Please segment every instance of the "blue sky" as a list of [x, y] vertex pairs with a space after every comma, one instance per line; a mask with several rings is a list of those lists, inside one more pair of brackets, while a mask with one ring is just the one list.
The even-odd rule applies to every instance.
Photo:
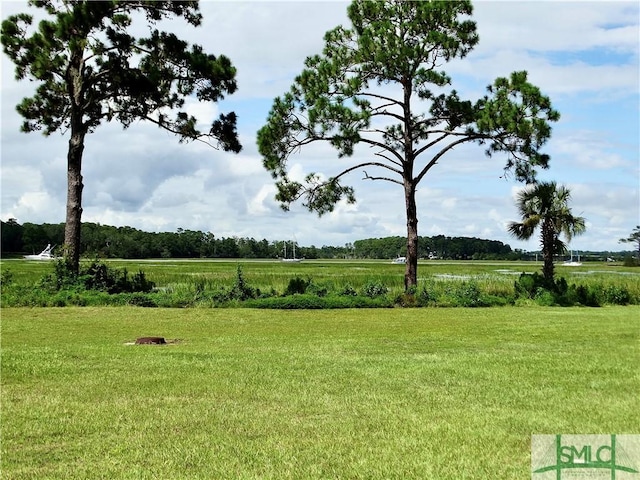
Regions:
[[[185, 145], [151, 125], [137, 124], [124, 132], [119, 125], [105, 124], [86, 139], [84, 170], [85, 188], [83, 220], [119, 226], [126, 225], [150, 231], [174, 231], [179, 228], [209, 231], [219, 237], [242, 236], [273, 240], [295, 238], [301, 245], [343, 245], [363, 238], [405, 235], [403, 195], [399, 186], [363, 181], [360, 173], [349, 178], [359, 202], [355, 205], [340, 204], [333, 213], [320, 218], [296, 205], [288, 212], [281, 211], [273, 198], [275, 192], [270, 175], [263, 168], [255, 143], [255, 134], [265, 120], [274, 97], [286, 92], [308, 56], [321, 52], [324, 32], [347, 22], [345, 2], [228, 2], [201, 1], [204, 25], [196, 30], [176, 21], [165, 26], [211, 53], [228, 55], [238, 69], [239, 92], [217, 105], [200, 105], [193, 101], [189, 109], [205, 122], [220, 113], [235, 110], [239, 115], [239, 130], [244, 147], [241, 155], [230, 155], [196, 144]], [[621, 250], [628, 247], [617, 242], [640, 223], [639, 3], [635, 2], [478, 2], [473, 6], [481, 42], [467, 58], [444, 66], [461, 96], [475, 101], [496, 77], [527, 69], [530, 81], [548, 95], [562, 115], [545, 150], [551, 155], [550, 169], [539, 174], [541, 179], [553, 180], [571, 187], [573, 211], [587, 218], [587, 233], [571, 242], [573, 250]], [[523, 243], [506, 234], [506, 223], [518, 219], [513, 199], [522, 185], [501, 177], [504, 158], [485, 159], [482, 147], [469, 146], [454, 152], [427, 174], [418, 192], [419, 234], [424, 235], [472, 236], [503, 241], [515, 248], [538, 249], [537, 238]], [[65, 161], [67, 137], [55, 134], [50, 137], [19, 133], [20, 118], [15, 112], [16, 102], [33, 92], [33, 84], [14, 82], [12, 64], [2, 55], [1, 218], [35, 223], [64, 221], [66, 184]], [[289, 162], [294, 174], [301, 176], [314, 169], [330, 176], [341, 166], [332, 150], [322, 147], [303, 151]], [[1, 2], [2, 17], [27, 9], [26, 2]], [[356, 149], [356, 157], [367, 153]]]

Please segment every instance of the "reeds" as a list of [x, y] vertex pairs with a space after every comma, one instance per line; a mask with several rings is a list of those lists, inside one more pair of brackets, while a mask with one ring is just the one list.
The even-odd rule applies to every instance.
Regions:
[[[232, 292], [241, 274], [243, 284], [254, 293], [247, 297], [260, 298], [285, 295], [293, 279], [298, 279], [309, 288], [305, 292], [321, 296], [371, 296], [370, 292], [385, 292], [386, 297], [398, 304], [404, 304], [404, 267], [386, 261], [318, 260], [296, 263], [262, 260], [167, 260], [137, 261], [107, 260], [110, 267], [144, 272], [147, 279], [155, 284], [154, 302], [160, 306], [218, 306], [230, 300], [245, 300]], [[542, 265], [535, 262], [425, 261], [419, 263], [418, 287], [415, 291], [419, 305], [458, 306], [496, 305], [515, 302], [515, 284], [521, 274], [539, 272]], [[564, 278], [568, 284], [594, 292], [606, 303], [628, 296], [626, 303], [640, 304], [640, 269], [621, 265], [593, 263], [571, 268], [558, 265], [557, 278]], [[50, 305], [46, 298], [33, 299], [34, 293], [27, 295], [52, 268], [48, 262], [31, 262], [19, 260], [4, 260], [0, 263], [3, 278], [2, 305], [22, 305], [22, 298], [30, 296], [32, 305]], [[88, 303], [98, 302], [105, 296], [98, 296]], [[69, 296], [56, 303], [64, 305]], [[478, 305], [466, 305], [474, 302], [475, 295]]]

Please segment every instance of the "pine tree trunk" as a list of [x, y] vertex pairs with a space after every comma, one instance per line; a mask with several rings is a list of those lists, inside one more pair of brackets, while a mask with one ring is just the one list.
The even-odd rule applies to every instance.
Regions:
[[411, 77], [407, 77], [403, 79], [403, 108], [404, 130], [403, 134], [404, 156], [403, 174], [406, 212], [407, 228], [407, 248], [404, 286], [407, 293], [417, 288], [418, 233], [417, 224], [418, 224], [417, 213], [417, 209], [415, 197], [416, 185], [413, 178], [413, 167], [415, 158], [413, 148], [412, 116], [411, 107], [412, 83]]
[[81, 230], [82, 200], [82, 195], [83, 185], [81, 171], [83, 148], [84, 150], [84, 133], [73, 132], [69, 141], [69, 147], [67, 159], [67, 197], [65, 231], [65, 258], [68, 266], [72, 272], [78, 273], [79, 269]]
[[83, 54], [82, 49], [78, 49], [73, 52], [66, 75], [66, 84], [71, 102], [70, 117], [71, 136], [69, 142], [67, 161], [67, 196], [64, 249], [65, 253], [65, 260], [69, 269], [77, 274], [79, 269], [81, 230], [82, 196], [83, 185], [81, 171], [84, 142], [87, 129], [83, 122]]
[[417, 210], [415, 198], [415, 186], [410, 182], [405, 179], [405, 196], [407, 227], [407, 248], [405, 274], [405, 278], [404, 283], [406, 292], [417, 286], [417, 271], [418, 249]]

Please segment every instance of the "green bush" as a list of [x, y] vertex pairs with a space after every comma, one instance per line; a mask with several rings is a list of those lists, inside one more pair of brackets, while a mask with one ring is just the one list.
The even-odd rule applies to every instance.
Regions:
[[598, 293], [598, 286], [572, 285], [567, 295], [567, 304], [572, 305], [579, 304], [584, 306], [595, 307], [601, 306]]
[[538, 295], [538, 289], [550, 290], [552, 288], [544, 277], [536, 272], [532, 274], [522, 273], [514, 285], [514, 289], [517, 297], [521, 297], [533, 299]]
[[237, 269], [235, 282], [229, 293], [229, 299], [244, 301], [245, 300], [255, 298], [259, 295], [259, 291], [257, 291], [253, 288], [249, 286], [244, 277], [242, 269], [238, 264]]
[[140, 293], [135, 293], [130, 295], [128, 299], [127, 304], [133, 306], [137, 306], [151, 308], [158, 306], [154, 299], [144, 294]]
[[419, 306], [419, 300], [416, 294], [412, 293], [402, 293], [395, 297], [394, 304], [400, 307], [406, 308], [410, 308]]
[[370, 281], [365, 284], [362, 289], [362, 294], [367, 297], [374, 298], [386, 295], [388, 293], [388, 289], [382, 282], [376, 281]]
[[80, 271], [77, 275], [70, 269], [64, 260], [59, 260], [54, 263], [54, 272], [43, 276], [38, 287], [51, 293], [62, 290], [79, 292], [85, 290], [107, 292], [111, 294], [141, 292], [150, 292], [155, 286], [153, 282], [147, 280], [144, 272], [140, 271], [130, 278], [126, 269], [120, 270], [112, 268], [97, 260], [92, 261], [88, 266], [81, 266]]
[[603, 296], [606, 303], [617, 305], [628, 305], [631, 301], [631, 296], [629, 292], [626, 288], [614, 285], [610, 285], [603, 290]]
[[286, 296], [298, 294], [305, 294], [308, 288], [311, 284], [311, 279], [304, 279], [298, 276], [290, 279], [287, 287], [285, 290], [284, 295]]
[[576, 303], [576, 295], [575, 291], [571, 291], [565, 279], [561, 277], [554, 280], [547, 280], [540, 274], [536, 272], [532, 274], [522, 273], [514, 285], [514, 289], [516, 298], [532, 299], [538, 304], [544, 306], [560, 305], [567, 306], [572, 305]]
[[9, 269], [3, 269], [0, 273], [0, 286], [4, 288], [12, 284], [13, 282], [13, 277], [14, 279], [13, 272]]
[[467, 282], [463, 282], [455, 291], [455, 296], [457, 300], [457, 306], [468, 307], [478, 307], [485, 306], [481, 298], [481, 292], [476, 282], [471, 281]]
[[357, 296], [357, 292], [355, 288], [349, 283], [347, 283], [347, 284], [343, 286], [341, 290], [338, 293], [339, 295], [344, 296]]
[[552, 306], [556, 304], [556, 297], [553, 292], [544, 288], [540, 287], [534, 296], [534, 299], [537, 304], [541, 306]]

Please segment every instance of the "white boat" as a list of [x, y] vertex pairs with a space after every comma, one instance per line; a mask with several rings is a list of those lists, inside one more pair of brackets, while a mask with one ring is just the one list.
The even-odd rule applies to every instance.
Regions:
[[406, 264], [406, 257], [402, 256], [400, 257], [398, 257], [391, 262], [394, 264]]
[[571, 251], [571, 256], [570, 260], [563, 262], [563, 265], [566, 266], [581, 266], [582, 264], [580, 261], [580, 257], [578, 254], [578, 260], [576, 261], [573, 260], [573, 251]]
[[295, 263], [303, 261], [300, 259], [296, 258], [295, 249], [295, 243], [293, 243], [293, 257], [291, 258], [287, 258], [286, 247], [286, 241], [284, 244], [284, 256], [281, 260], [284, 262]]
[[39, 254], [29, 255], [25, 255], [24, 258], [28, 260], [55, 260], [58, 258], [53, 255], [52, 251], [53, 247], [49, 243], [46, 248]]

